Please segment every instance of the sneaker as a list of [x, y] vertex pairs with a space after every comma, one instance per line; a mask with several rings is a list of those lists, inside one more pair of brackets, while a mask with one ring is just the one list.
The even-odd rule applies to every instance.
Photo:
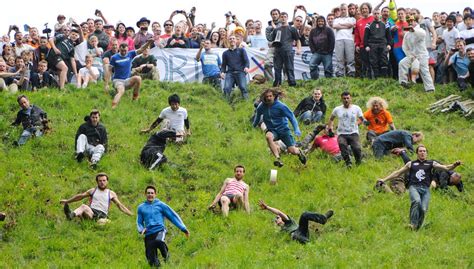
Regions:
[[76, 154], [76, 157], [75, 157], [78, 163], [82, 162], [85, 156], [86, 155], [82, 152], [80, 152]]
[[279, 168], [283, 167], [283, 163], [278, 159], [273, 162], [274, 166], [281, 167]]
[[307, 118], [303, 120], [303, 124], [306, 125], [310, 125], [311, 121], [311, 120]]
[[463, 183], [461, 180], [457, 185], [455, 185], [459, 192], [463, 192], [464, 188]]
[[352, 169], [352, 163], [346, 163], [346, 168], [348, 169]]
[[400, 84], [403, 88], [408, 89], [409, 89], [411, 85], [408, 83], [404, 81], [403, 80]]
[[324, 214], [326, 218], [326, 220], [328, 220], [333, 216], [334, 212], [333, 210], [329, 210]]
[[300, 152], [298, 156], [299, 159], [302, 164], [305, 165], [307, 163], [307, 159], [302, 150], [300, 150]]
[[64, 206], [64, 212], [66, 216], [66, 217], [68, 220], [72, 220], [75, 216], [75, 213], [71, 211], [68, 204], [66, 203]]
[[97, 161], [92, 161], [90, 165], [90, 168], [94, 170], [98, 169], [97, 168]]

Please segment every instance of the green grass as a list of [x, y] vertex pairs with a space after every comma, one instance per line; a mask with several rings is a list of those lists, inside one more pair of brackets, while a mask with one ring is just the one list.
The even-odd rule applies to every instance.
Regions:
[[[401, 159], [389, 156], [378, 162], [374, 160], [369, 149], [363, 149], [369, 155], [361, 166], [348, 170], [317, 151], [309, 156], [309, 164], [303, 169], [295, 156], [283, 156], [285, 166], [279, 170], [277, 186], [270, 185], [268, 180], [273, 159], [270, 155], [262, 132], [250, 126], [249, 118], [253, 110], [252, 102], [242, 102], [238, 94], [229, 106], [213, 88], [198, 84], [155, 83], [146, 81], [139, 101], [132, 103], [130, 91], [125, 95], [116, 111], [111, 110], [111, 99], [98, 85], [83, 91], [71, 88], [64, 92], [49, 90], [28, 94], [30, 101], [47, 111], [53, 123], [54, 132], [46, 137], [30, 140], [24, 147], [15, 148], [10, 145], [19, 135], [22, 129], [9, 127], [18, 109], [16, 96], [1, 92], [0, 105], [0, 163], [0, 209], [9, 215], [0, 230], [0, 268], [147, 268], [142, 238], [136, 233], [135, 217], [128, 217], [112, 206], [110, 216], [112, 222], [104, 227], [91, 222], [68, 222], [58, 201], [93, 187], [95, 171], [90, 170], [85, 163], [77, 164], [73, 157], [75, 132], [92, 107], [101, 109], [101, 119], [109, 133], [109, 151], [100, 162], [99, 170], [110, 174], [109, 187], [117, 193], [123, 203], [135, 213], [138, 205], [144, 200], [143, 189], [148, 184], [156, 184], [159, 198], [178, 211], [191, 233], [189, 241], [173, 224], [167, 223], [171, 260], [164, 268], [435, 268], [474, 268], [474, 198], [472, 192], [474, 133], [473, 122], [457, 114], [429, 114], [424, 110], [434, 101], [457, 92], [454, 85], [438, 87], [435, 94], [424, 94], [421, 84], [410, 90], [401, 89], [393, 80], [368, 81], [364, 80], [322, 79], [316, 82], [302, 82], [295, 88], [286, 89], [288, 95], [283, 101], [292, 108], [317, 85], [323, 87], [329, 115], [333, 107], [340, 104], [339, 93], [347, 89], [352, 92], [354, 102], [364, 110], [366, 101], [375, 94], [387, 99], [397, 128], [424, 132], [430, 158], [450, 163], [460, 158], [465, 164], [457, 169], [462, 173], [466, 191], [460, 194], [454, 188], [445, 193], [433, 191], [426, 222], [430, 224], [418, 232], [407, 231], [409, 204], [408, 194], [397, 196], [374, 192], [373, 187], [376, 179], [384, 176], [402, 165]], [[148, 171], [139, 164], [139, 153], [149, 135], [138, 135], [140, 129], [147, 127], [167, 104], [167, 97], [173, 93], [179, 93], [184, 107], [188, 109], [193, 133], [187, 144], [181, 146], [171, 145], [165, 150], [170, 162], [157, 171]], [[258, 210], [257, 203], [259, 197], [297, 219], [304, 210], [324, 212], [332, 207], [336, 213], [326, 226], [313, 226], [310, 244], [301, 245], [292, 241], [272, 224], [270, 213]], [[238, 163], [245, 164], [247, 172], [244, 180], [250, 185], [251, 215], [232, 211], [227, 219], [206, 210], [226, 177], [233, 176], [232, 167]], [[261, 90], [261, 86], [251, 86], [250, 95], [255, 98]], [[311, 127], [302, 126], [303, 133], [307, 133]], [[365, 137], [365, 128], [361, 126], [361, 138]]]

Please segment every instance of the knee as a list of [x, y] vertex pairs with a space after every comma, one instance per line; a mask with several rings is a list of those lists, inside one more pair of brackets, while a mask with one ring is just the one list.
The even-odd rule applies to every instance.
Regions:
[[273, 137], [274, 138], [272, 133], [271, 132], [267, 132], [265, 135], [266, 139], [269, 141], [273, 141]]
[[221, 204], [224, 205], [228, 205], [230, 203], [230, 199], [228, 197], [224, 196], [223, 195], [220, 199]]
[[100, 144], [96, 146], [96, 150], [98, 153], [102, 153], [105, 152], [105, 147], [101, 144]]

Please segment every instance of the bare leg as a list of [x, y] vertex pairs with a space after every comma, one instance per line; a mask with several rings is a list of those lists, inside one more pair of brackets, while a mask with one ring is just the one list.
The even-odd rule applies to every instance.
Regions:
[[76, 86], [77, 88], [81, 88], [82, 84], [82, 76], [78, 73], [77, 77], [77, 81]]
[[62, 61], [58, 63], [57, 62], [56, 67], [59, 71], [59, 87], [60, 89], [64, 89], [65, 83], [67, 78], [67, 74], [68, 68], [64, 61]]
[[130, 80], [130, 85], [133, 89], [133, 100], [134, 100], [138, 99], [139, 93], [139, 92], [141, 85], [142, 80], [140, 76], [132, 76]]
[[288, 148], [288, 152], [294, 155], [299, 155], [300, 153], [300, 149], [294, 146], [292, 146]]
[[92, 209], [88, 206], [83, 204], [78, 208], [73, 211], [76, 216], [79, 217], [90, 219], [94, 218], [93, 217], [93, 213]]
[[87, 87], [90, 80], [91, 80], [91, 77], [88, 73], [84, 79], [82, 86], [84, 88], [86, 88]]
[[119, 102], [125, 91], [124, 84], [117, 86], [117, 93], [114, 98], [112, 103], [112, 107], [113, 109], [117, 107]]
[[224, 196], [223, 195], [220, 199], [221, 204], [221, 208], [223, 216], [226, 217], [228, 216], [229, 211], [230, 199], [228, 197]]
[[267, 132], [266, 135], [266, 137], [267, 143], [274, 156], [277, 158], [280, 158], [279, 149], [279, 148], [273, 140], [274, 138], [273, 134], [271, 132]]

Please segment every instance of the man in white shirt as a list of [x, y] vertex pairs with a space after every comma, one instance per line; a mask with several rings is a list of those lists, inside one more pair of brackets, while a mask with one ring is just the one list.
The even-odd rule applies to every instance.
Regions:
[[455, 48], [455, 40], [459, 37], [459, 33], [458, 29], [454, 27], [455, 22], [456, 20], [455, 16], [451, 15], [446, 19], [446, 24], [447, 28], [443, 32], [442, 39], [443, 39], [446, 46], [446, 51], [448, 51]]
[[353, 77], [355, 74], [355, 64], [354, 66], [355, 48], [354, 41], [352, 33], [356, 22], [355, 18], [348, 16], [348, 8], [346, 4], [341, 4], [340, 8], [341, 12], [341, 16], [335, 19], [332, 27], [335, 31], [335, 54], [337, 63], [336, 66], [336, 76], [341, 77], [346, 74]]
[[332, 113], [328, 124], [329, 130], [329, 136], [334, 136], [333, 130], [333, 126], [335, 118], [338, 117], [338, 127], [337, 131], [338, 137], [338, 142], [341, 154], [348, 168], [352, 168], [352, 163], [350, 157], [349, 145], [353, 153], [357, 164], [360, 164], [362, 159], [362, 151], [359, 136], [359, 124], [365, 121], [361, 108], [359, 106], [352, 104], [350, 92], [346, 91], [341, 94], [342, 105], [335, 108]]
[[154, 121], [150, 127], [141, 131], [141, 133], [148, 133], [156, 127], [163, 121], [162, 129], [167, 129], [176, 131], [177, 134], [180, 135], [176, 140], [176, 142], [182, 142], [186, 136], [191, 134], [187, 110], [180, 106], [180, 98], [176, 93], [168, 97], [168, 102], [170, 106], [162, 110], [158, 118]]

